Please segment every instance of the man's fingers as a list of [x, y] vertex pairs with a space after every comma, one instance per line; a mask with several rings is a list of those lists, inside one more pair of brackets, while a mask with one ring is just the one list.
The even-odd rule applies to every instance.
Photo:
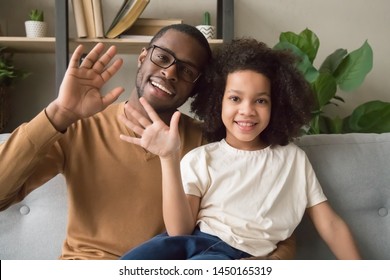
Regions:
[[124, 92], [124, 88], [122, 87], [116, 87], [104, 96], [103, 95], [102, 100], [104, 108], [111, 104], [118, 99], [120, 95]]
[[80, 66], [88, 69], [91, 69], [97, 60], [99, 59], [100, 55], [104, 49], [104, 45], [103, 43], [99, 43], [94, 46], [94, 47], [87, 55], [83, 60]]
[[119, 58], [120, 59], [116, 59], [110, 66], [105, 69], [100, 70], [101, 75], [102, 79], [106, 82], [113, 76], [114, 76], [117, 71], [122, 67], [123, 63], [123, 59]]
[[69, 68], [78, 68], [79, 66], [79, 61], [84, 49], [83, 45], [78, 45], [74, 52], [73, 53], [69, 62]]
[[107, 65], [108, 65], [115, 55], [116, 53], [116, 48], [115, 46], [111, 46], [108, 50], [93, 63], [92, 68], [93, 69], [98, 73], [102, 73]]

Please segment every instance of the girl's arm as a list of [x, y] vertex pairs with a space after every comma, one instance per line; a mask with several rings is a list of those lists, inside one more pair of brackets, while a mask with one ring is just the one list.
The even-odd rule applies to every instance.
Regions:
[[164, 221], [168, 235], [172, 236], [179, 235], [191, 235], [194, 229], [199, 208], [200, 198], [196, 196], [186, 195], [184, 191], [181, 179], [180, 164], [180, 158], [178, 153], [174, 153], [176, 154], [169, 157], [160, 157], [162, 170], [163, 200], [163, 215]]
[[339, 259], [344, 259], [348, 260], [357, 259], [361, 259], [361, 257], [351, 232], [349, 228], [342, 218], [332, 209], [329, 203], [326, 201], [309, 208], [306, 210], [321, 237], [326, 243], [329, 247], [335, 256]]
[[192, 234], [195, 227], [196, 219], [199, 207], [200, 198], [193, 196], [189, 196], [189, 200], [184, 192], [181, 179], [180, 164], [180, 150], [181, 142], [178, 128], [179, 124], [180, 113], [176, 111], [173, 115], [169, 127], [162, 121], [158, 115], [142, 96], [139, 101], [143, 106], [149, 118], [143, 115], [129, 106], [129, 112], [132, 117], [133, 122], [124, 116], [120, 116], [123, 123], [141, 137], [132, 137], [124, 135], [120, 135], [121, 139], [140, 146], [160, 157], [162, 172], [163, 215], [166, 228], [169, 235], [177, 235]]

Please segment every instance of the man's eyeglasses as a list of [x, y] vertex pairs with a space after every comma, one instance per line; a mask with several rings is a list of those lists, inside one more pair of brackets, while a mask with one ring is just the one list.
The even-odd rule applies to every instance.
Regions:
[[150, 59], [154, 64], [162, 68], [166, 69], [175, 64], [176, 64], [178, 76], [185, 81], [193, 83], [197, 81], [201, 74], [201, 72], [193, 66], [189, 65], [189, 64], [177, 59], [175, 56], [166, 50], [156, 45], [151, 45], [148, 49], [152, 48]]

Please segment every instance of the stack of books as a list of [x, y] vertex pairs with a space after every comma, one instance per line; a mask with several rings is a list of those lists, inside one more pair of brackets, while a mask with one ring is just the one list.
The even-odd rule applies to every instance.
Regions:
[[104, 38], [103, 17], [102, 8], [101, 4], [101, 0], [72, 0], [72, 4], [76, 26], [77, 36], [80, 38]]
[[126, 36], [132, 36], [136, 35], [151, 36], [164, 26], [171, 24], [184, 22], [180, 19], [168, 19], [146, 18], [140, 18], [140, 16], [151, 0], [124, 0], [108, 29], [104, 31], [103, 12], [101, 0], [72, 0], [74, 15], [76, 26], [77, 36], [80, 38], [114, 38]]
[[80, 38], [115, 38], [131, 26], [144, 10], [148, 4], [150, 0], [124, 0], [112, 23], [106, 33], [104, 30], [103, 13], [101, 0], [72, 0], [74, 15], [76, 26], [77, 36]]

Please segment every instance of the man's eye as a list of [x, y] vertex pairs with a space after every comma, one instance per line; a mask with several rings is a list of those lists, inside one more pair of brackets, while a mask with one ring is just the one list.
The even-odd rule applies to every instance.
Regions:
[[181, 70], [186, 76], [190, 77], [194, 77], [194, 72], [191, 68], [184, 65], [182, 65], [182, 69]]
[[162, 54], [157, 54], [156, 56], [159, 61], [164, 62], [169, 62], [169, 59], [166, 55]]

